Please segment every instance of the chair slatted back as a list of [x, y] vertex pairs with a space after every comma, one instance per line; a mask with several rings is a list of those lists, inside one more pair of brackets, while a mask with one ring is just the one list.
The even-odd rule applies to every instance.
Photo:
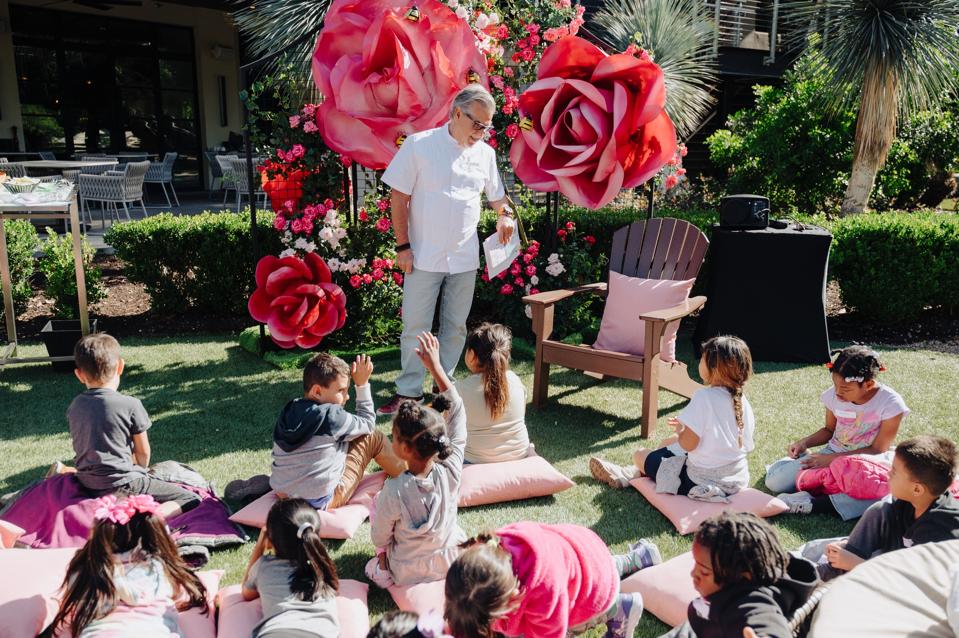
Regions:
[[627, 276], [654, 279], [682, 280], [696, 278], [703, 263], [709, 240], [696, 226], [686, 221], [673, 218], [654, 218], [646, 221], [637, 221], [616, 231], [613, 236], [609, 266], [610, 270]]

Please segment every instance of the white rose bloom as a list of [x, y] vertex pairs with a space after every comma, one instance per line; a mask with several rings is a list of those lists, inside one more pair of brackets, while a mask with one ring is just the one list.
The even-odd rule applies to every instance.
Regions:
[[555, 277], [566, 271], [564, 267], [560, 262], [555, 262], [548, 265], [545, 270], [552, 276]]
[[324, 228], [320, 230], [319, 235], [320, 239], [327, 242], [332, 242], [334, 238], [334, 230], [328, 227], [324, 227]]
[[548, 256], [548, 263], [551, 263], [549, 264], [555, 263], [559, 261], [559, 256], [557, 253], [553, 253]]
[[477, 18], [475, 22], [475, 27], [478, 29], [484, 29], [488, 27], [490, 23], [490, 19], [485, 13], [481, 13]]
[[337, 239], [343, 239], [347, 234], [347, 230], [343, 228], [340, 227], [335, 230], [335, 235]]
[[461, 6], [456, 9], [456, 16], [461, 19], [466, 20], [469, 14], [468, 10], [464, 7]]
[[532, 312], [530, 304], [526, 304], [524, 309], [524, 313], [526, 317], [531, 319], [532, 317]]
[[282, 258], [293, 256], [297, 253], [296, 252], [292, 247], [281, 252], [279, 256]]
[[539, 284], [539, 280], [538, 276], [534, 275], [530, 277], [530, 284], [534, 286]]
[[497, 13], [495, 12], [491, 12], [488, 17], [489, 21], [490, 24], [495, 25], [499, 23], [500, 19]]
[[458, 0], [449, 0], [448, 2], [448, 6], [453, 9], [456, 9], [459, 5]]
[[337, 226], [339, 223], [336, 210], [331, 208], [326, 214], [324, 218], [324, 224], [332, 226]]

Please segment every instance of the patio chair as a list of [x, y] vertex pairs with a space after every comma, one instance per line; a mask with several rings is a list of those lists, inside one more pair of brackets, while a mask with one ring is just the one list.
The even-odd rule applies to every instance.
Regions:
[[147, 211], [143, 201], [144, 178], [150, 167], [151, 162], [132, 162], [125, 165], [122, 170], [109, 171], [102, 175], [79, 174], [78, 179], [81, 214], [86, 216], [87, 221], [92, 225], [92, 215], [89, 208], [90, 202], [100, 202], [101, 222], [105, 229], [105, 211], [109, 207], [111, 211], [111, 219], [119, 220], [118, 204], [123, 206], [127, 220], [131, 220], [128, 204], [139, 202], [146, 218]]
[[20, 177], [27, 177], [27, 169], [22, 164], [6, 161], [6, 158], [0, 158], [0, 172], [4, 172], [8, 176], [13, 178]]
[[[236, 211], [239, 212], [242, 198], [245, 196], [249, 198], [250, 183], [247, 168], [247, 161], [244, 157], [230, 160], [235, 180], [236, 196]], [[255, 196], [263, 196], [263, 203], [262, 208], [266, 209], [267, 196], [261, 185], [259, 172], [255, 174], [256, 184]], [[254, 171], [256, 165], [259, 160], [254, 160]]]
[[221, 184], [224, 192], [223, 205], [225, 207], [229, 194], [230, 190], [236, 191], [236, 177], [233, 168], [232, 161], [240, 158], [235, 154], [229, 154], [227, 155], [215, 155], [215, 162], [219, 165], [221, 173]]
[[39, 155], [42, 160], [53, 161], [57, 159], [53, 151], [39, 151]]
[[[594, 376], [625, 378], [643, 383], [641, 426], [643, 438], [649, 437], [656, 421], [658, 410], [658, 391], [661, 387], [688, 398], [702, 386], [690, 378], [686, 364], [678, 361], [666, 362], [659, 356], [662, 336], [668, 326], [702, 307], [707, 299], [702, 296], [692, 297], [680, 305], [644, 314], [636, 319], [645, 322], [645, 347], [643, 356], [595, 349], [588, 345], [572, 345], [549, 339], [553, 330], [555, 304], [576, 294], [591, 293], [606, 297], [607, 283], [595, 283], [576, 288], [555, 290], [524, 297], [524, 301], [531, 306], [533, 327], [536, 337], [533, 402], [538, 407], [543, 407], [547, 401], [550, 365], [554, 364], [587, 372]], [[693, 225], [685, 221], [671, 218], [655, 218], [647, 221], [638, 221], [615, 232], [612, 243], [609, 269], [623, 275], [651, 279], [687, 280], [696, 277], [704, 260], [708, 242], [704, 234]]]
[[171, 189], [177, 208], [180, 204], [173, 183], [173, 167], [178, 155], [176, 152], [169, 152], [164, 155], [162, 162], [150, 162], [149, 169], [146, 174], [145, 183], [153, 183], [160, 184], [166, 198], [168, 207], [172, 207], [169, 195], [166, 188], [168, 183]]

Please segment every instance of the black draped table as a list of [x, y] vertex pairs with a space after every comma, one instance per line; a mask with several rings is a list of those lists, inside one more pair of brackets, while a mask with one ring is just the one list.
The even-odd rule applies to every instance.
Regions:
[[799, 226], [791, 223], [786, 229], [732, 230], [714, 226], [707, 258], [708, 269], [707, 302], [700, 316], [693, 338], [697, 356], [702, 342], [715, 335], [728, 334], [740, 337], [747, 343], [755, 360], [790, 362], [824, 363], [831, 359], [825, 312], [825, 291], [831, 234], [823, 228], [807, 225]]

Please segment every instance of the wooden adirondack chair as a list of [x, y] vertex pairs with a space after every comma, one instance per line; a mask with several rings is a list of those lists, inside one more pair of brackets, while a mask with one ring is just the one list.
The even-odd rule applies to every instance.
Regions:
[[[690, 314], [705, 304], [706, 296], [692, 297], [680, 305], [651, 312], [636, 318], [646, 322], [644, 357], [618, 352], [594, 349], [588, 345], [575, 346], [551, 340], [555, 303], [579, 293], [591, 293], [606, 297], [607, 283], [597, 283], [574, 288], [549, 291], [525, 297], [524, 301], [531, 306], [533, 327], [536, 338], [533, 402], [537, 407], [543, 407], [547, 401], [550, 365], [555, 364], [601, 376], [608, 376], [640, 381], [643, 387], [641, 429], [643, 438], [650, 437], [658, 412], [658, 391], [661, 387], [688, 398], [702, 386], [690, 378], [686, 364], [679, 362], [665, 362], [660, 358], [661, 338], [668, 325]], [[697, 276], [705, 257], [708, 241], [699, 229], [686, 221], [672, 218], [656, 218], [646, 221], [638, 221], [620, 229], [613, 235], [609, 269], [624, 275], [652, 279], [686, 280]]]

